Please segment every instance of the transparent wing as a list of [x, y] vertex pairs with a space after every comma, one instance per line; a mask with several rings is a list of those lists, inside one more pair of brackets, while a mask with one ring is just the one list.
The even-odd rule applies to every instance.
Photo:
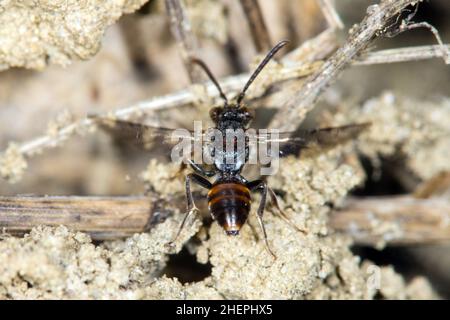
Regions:
[[127, 121], [104, 118], [92, 118], [99, 127], [113, 136], [119, 142], [128, 143], [147, 149], [158, 144], [169, 146], [173, 146], [178, 143], [182, 139], [186, 139], [193, 142], [197, 139], [192, 131], [185, 129], [173, 129], [169, 128], [148, 126], [143, 124]]
[[278, 147], [280, 156], [285, 156], [291, 154], [298, 154], [304, 149], [308, 149], [308, 155], [312, 156], [355, 138], [363, 131], [370, 126], [370, 123], [362, 123], [360, 124], [351, 124], [343, 126], [335, 127], [322, 128], [310, 130], [300, 130], [293, 132], [284, 132], [272, 134], [258, 134], [254, 136], [250, 136], [250, 141], [257, 142], [258, 145], [265, 144], [270, 145], [278, 142]]

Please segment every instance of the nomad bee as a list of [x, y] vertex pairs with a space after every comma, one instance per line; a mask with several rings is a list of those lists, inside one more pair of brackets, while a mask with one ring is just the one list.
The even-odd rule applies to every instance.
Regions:
[[[275, 138], [265, 135], [249, 134], [249, 125], [253, 118], [252, 114], [243, 102], [247, 90], [258, 75], [270, 60], [288, 41], [282, 41], [271, 50], [255, 70], [236, 99], [230, 102], [222, 90], [218, 82], [204, 63], [196, 58], [191, 60], [203, 69], [218, 90], [223, 101], [223, 105], [211, 109], [210, 116], [215, 126], [215, 139], [209, 138], [213, 143], [202, 145], [203, 150], [211, 159], [211, 169], [207, 170], [202, 164], [196, 163], [192, 157], [184, 160], [195, 171], [186, 176], [185, 186], [187, 202], [187, 212], [172, 243], [177, 239], [189, 217], [198, 212], [191, 189], [194, 183], [208, 190], [207, 198], [209, 211], [212, 217], [224, 230], [227, 235], [232, 236], [238, 235], [241, 228], [248, 218], [251, 207], [251, 192], [261, 192], [261, 200], [257, 209], [257, 219], [261, 228], [266, 247], [271, 254], [275, 256], [268, 245], [267, 236], [262, 218], [264, 213], [267, 197], [269, 197], [276, 211], [281, 218], [300, 232], [305, 232], [294, 225], [278, 204], [276, 194], [263, 179], [251, 181], [246, 180], [241, 173], [250, 156], [250, 140], [257, 144], [279, 143], [281, 147], [277, 155], [282, 156], [289, 154], [293, 149], [297, 152], [302, 149], [316, 146], [323, 147], [330, 147], [357, 136], [368, 124], [355, 124], [331, 128], [322, 128], [314, 130], [278, 133]], [[173, 129], [146, 126], [138, 123], [116, 120], [108, 125], [108, 120], [96, 118], [97, 122], [104, 128], [119, 134], [134, 137], [139, 143], [144, 145], [152, 140], [161, 142], [173, 141], [171, 135]], [[229, 139], [228, 132], [240, 130], [245, 134], [243, 148], [236, 148], [237, 141], [236, 137]], [[213, 183], [208, 179], [215, 177]]]

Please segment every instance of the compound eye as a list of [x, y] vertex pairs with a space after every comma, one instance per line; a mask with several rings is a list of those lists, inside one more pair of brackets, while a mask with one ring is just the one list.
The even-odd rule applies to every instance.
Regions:
[[251, 120], [252, 119], [254, 118], [255, 114], [255, 113], [254, 109], [246, 109], [246, 115], [247, 119]]
[[242, 112], [243, 110], [242, 114], [244, 118], [247, 122], [253, 119], [254, 117], [254, 111], [253, 109], [249, 109], [245, 107], [242, 107]]
[[217, 122], [220, 114], [222, 112], [222, 108], [220, 107], [215, 107], [210, 110], [210, 119], [211, 117], [212, 121]]

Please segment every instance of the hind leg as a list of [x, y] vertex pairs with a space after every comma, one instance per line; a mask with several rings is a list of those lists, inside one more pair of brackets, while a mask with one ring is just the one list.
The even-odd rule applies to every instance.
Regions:
[[261, 200], [259, 206], [257, 210], [257, 219], [259, 224], [262, 231], [265, 244], [267, 251], [271, 254], [274, 259], [276, 259], [276, 256], [271, 249], [269, 245], [267, 235], [264, 224], [262, 219], [264, 212], [266, 203], [267, 193], [267, 186], [265, 182], [261, 180], [256, 180], [247, 183], [247, 187], [252, 191], [260, 191], [261, 193]]
[[[267, 193], [269, 194], [271, 201], [272, 205], [275, 207], [276, 211], [278, 214], [285, 222], [298, 231], [303, 233], [306, 234], [306, 231], [298, 227], [288, 216], [281, 208], [278, 202], [277, 196], [276, 195], [274, 191], [269, 187], [265, 181], [261, 180], [257, 180], [249, 183], [248, 182], [248, 187], [252, 190], [263, 190], [262, 193], [267, 195]], [[264, 200], [266, 200], [266, 196], [264, 196]]]
[[272, 203], [275, 208], [276, 208], [279, 215], [284, 221], [298, 231], [305, 234], [307, 233], [306, 231], [298, 227], [287, 215], [280, 207], [278, 201], [277, 197], [275, 193], [271, 188], [267, 186], [271, 200]]
[[175, 237], [168, 245], [172, 247], [178, 238], [182, 231], [188, 218], [199, 211], [194, 202], [191, 187], [191, 180], [197, 184], [207, 189], [210, 189], [212, 185], [208, 180], [197, 174], [191, 173], [186, 176], [186, 186], [185, 186], [187, 202], [187, 211]]

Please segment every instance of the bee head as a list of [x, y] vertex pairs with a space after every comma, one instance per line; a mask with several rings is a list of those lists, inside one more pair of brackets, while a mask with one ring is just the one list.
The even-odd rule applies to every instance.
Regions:
[[223, 124], [234, 124], [239, 127], [246, 128], [250, 123], [253, 118], [253, 112], [244, 106], [231, 105], [229, 106], [227, 105], [223, 107], [214, 107], [210, 112], [210, 116], [212, 120], [216, 125], [218, 127], [222, 127]]

